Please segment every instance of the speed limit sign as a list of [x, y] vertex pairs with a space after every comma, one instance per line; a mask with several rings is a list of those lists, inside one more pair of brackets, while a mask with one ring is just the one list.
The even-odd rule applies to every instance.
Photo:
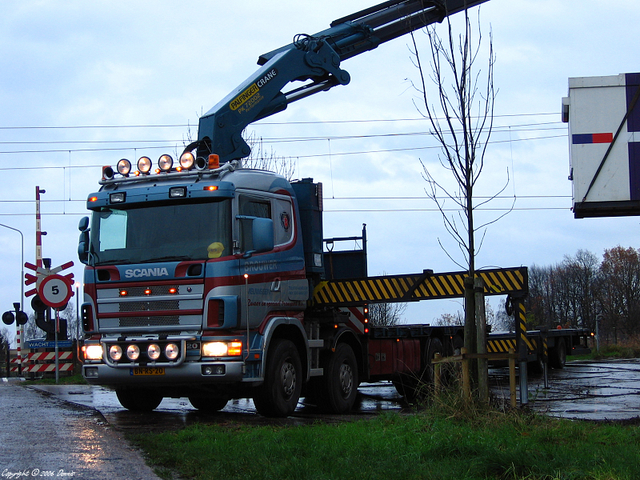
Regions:
[[40, 297], [45, 304], [52, 308], [59, 308], [65, 305], [72, 295], [72, 289], [70, 283], [64, 276], [53, 274], [45, 277], [40, 284], [38, 288], [38, 292]]

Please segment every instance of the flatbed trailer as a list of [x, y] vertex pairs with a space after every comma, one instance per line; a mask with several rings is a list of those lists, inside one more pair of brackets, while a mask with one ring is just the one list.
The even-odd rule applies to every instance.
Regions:
[[[526, 338], [524, 342], [526, 346], [526, 360], [529, 370], [534, 373], [541, 373], [545, 362], [552, 368], [562, 369], [565, 365], [567, 356], [587, 354], [591, 352], [588, 339], [592, 337], [592, 333], [589, 329], [575, 328], [558, 328], [551, 329], [530, 330], [526, 332]], [[487, 341], [487, 352], [491, 354], [507, 354], [511, 348], [516, 351], [516, 332], [497, 332], [489, 335]]]

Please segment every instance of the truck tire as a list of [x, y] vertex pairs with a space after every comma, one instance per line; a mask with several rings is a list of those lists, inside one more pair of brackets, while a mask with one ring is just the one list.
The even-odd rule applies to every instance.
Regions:
[[300, 355], [295, 345], [290, 340], [282, 339], [274, 339], [268, 353], [264, 383], [257, 390], [253, 398], [256, 409], [261, 415], [269, 417], [287, 417], [296, 409], [300, 396], [303, 379]]
[[341, 414], [349, 412], [352, 408], [355, 402], [359, 383], [358, 376], [358, 367], [356, 357], [351, 346], [345, 343], [340, 343], [330, 357], [326, 369], [325, 374], [324, 385], [325, 389], [322, 398], [322, 405], [323, 409], [331, 413]]
[[549, 361], [552, 368], [563, 369], [566, 363], [566, 357], [567, 353], [565, 339], [559, 338], [556, 343], [555, 347], [550, 351], [550, 356]]
[[392, 381], [397, 392], [404, 397], [407, 402], [411, 403], [426, 398], [431, 391], [434, 383], [435, 371], [435, 367], [430, 363], [438, 352], [444, 356], [444, 350], [442, 342], [439, 338], [435, 337], [428, 340], [423, 355], [423, 367], [419, 375], [402, 374]]
[[126, 389], [116, 389], [116, 395], [121, 405], [128, 410], [138, 412], [150, 412], [157, 408], [161, 402], [163, 397], [153, 390], [140, 388], [130, 388]]
[[207, 413], [214, 413], [219, 411], [223, 409], [226, 405], [228, 401], [227, 397], [223, 397], [212, 395], [208, 396], [204, 395], [202, 396], [188, 396], [189, 400], [192, 406], [198, 410]]

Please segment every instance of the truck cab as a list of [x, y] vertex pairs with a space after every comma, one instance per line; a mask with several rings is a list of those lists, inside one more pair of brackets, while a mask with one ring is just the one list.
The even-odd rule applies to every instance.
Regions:
[[[123, 404], [135, 406], [136, 398], [153, 398], [152, 405], [164, 396], [175, 395], [198, 399], [212, 396], [221, 399], [248, 394], [235, 386], [233, 394], [224, 387], [239, 382], [252, 386], [264, 380], [264, 352], [273, 331], [283, 324], [295, 336], [306, 339], [303, 317], [311, 289], [306, 270], [299, 208], [293, 188], [287, 180], [271, 172], [223, 167], [215, 171], [173, 171], [103, 180], [103, 189], [90, 195], [87, 202], [92, 218], [81, 221], [80, 257], [85, 263], [85, 301], [82, 310], [88, 356], [83, 372], [87, 382], [114, 386]], [[306, 361], [302, 377], [309, 378], [309, 367]], [[308, 351], [300, 351], [301, 360], [308, 357]], [[315, 188], [316, 184], [306, 180], [305, 185]], [[314, 259], [314, 252], [307, 252], [309, 258]]]

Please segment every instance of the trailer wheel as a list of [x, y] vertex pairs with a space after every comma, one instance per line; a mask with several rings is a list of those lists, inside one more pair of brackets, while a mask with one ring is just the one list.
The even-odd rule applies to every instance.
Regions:
[[139, 412], [149, 412], [155, 410], [161, 402], [163, 397], [155, 391], [147, 389], [138, 388], [134, 389], [116, 389], [116, 395], [121, 405], [128, 410]]
[[358, 370], [357, 361], [352, 348], [347, 343], [341, 343], [336, 347], [335, 351], [331, 356], [328, 362], [325, 380], [325, 390], [322, 401], [324, 409], [330, 412], [339, 414], [346, 413], [351, 410], [355, 402], [357, 393], [358, 381]]
[[261, 415], [269, 417], [285, 417], [291, 414], [296, 408], [300, 396], [302, 384], [302, 369], [299, 353], [293, 342], [285, 339], [273, 339], [273, 345], [269, 349], [264, 382], [257, 390], [253, 398], [257, 410]]
[[188, 396], [190, 402], [193, 407], [200, 411], [208, 413], [214, 413], [219, 411], [223, 409], [226, 405], [228, 401], [227, 397], [223, 397], [212, 395], [208, 396]]
[[566, 359], [567, 353], [565, 340], [561, 338], [556, 342], [556, 346], [551, 350], [550, 355], [550, 364], [552, 368], [563, 369], [566, 363]]
[[[419, 376], [403, 374], [394, 380], [393, 384], [399, 394], [403, 396], [407, 401], [412, 402], [426, 397], [432, 389], [435, 377], [435, 367], [431, 362], [435, 357], [436, 352], [444, 356], [444, 349], [441, 339], [434, 337], [429, 339], [424, 351], [423, 357], [423, 367]], [[447, 373], [443, 372], [443, 381], [446, 380]]]

